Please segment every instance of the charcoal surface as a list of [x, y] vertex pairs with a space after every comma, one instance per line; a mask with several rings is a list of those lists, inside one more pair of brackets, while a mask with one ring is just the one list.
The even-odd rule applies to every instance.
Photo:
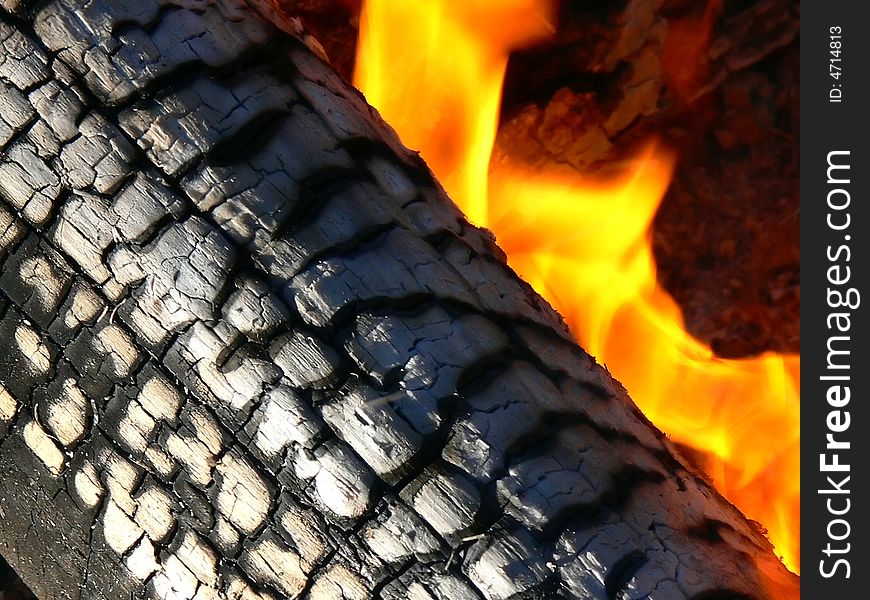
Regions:
[[113, 599], [129, 598], [494, 599], [522, 598], [797, 598], [798, 578], [787, 572], [760, 531], [712, 489], [635, 407], [622, 387], [574, 342], [559, 316], [509, 269], [489, 233], [469, 226], [416, 154], [406, 150], [366, 102], [307, 47], [243, 3], [230, 1], [1, 0], [0, 26], [0, 553], [40, 598]]

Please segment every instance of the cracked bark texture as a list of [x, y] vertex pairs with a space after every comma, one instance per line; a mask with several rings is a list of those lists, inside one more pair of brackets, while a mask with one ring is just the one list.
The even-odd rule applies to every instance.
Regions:
[[509, 269], [489, 233], [469, 226], [417, 156], [404, 148], [365, 100], [307, 48], [241, 1], [0, 0], [0, 326], [0, 552], [41, 598], [300, 598], [473, 599], [540, 598], [672, 599], [797, 597], [798, 580], [779, 563], [761, 532], [707, 485], [633, 405], [622, 387], [574, 342], [558, 315]]

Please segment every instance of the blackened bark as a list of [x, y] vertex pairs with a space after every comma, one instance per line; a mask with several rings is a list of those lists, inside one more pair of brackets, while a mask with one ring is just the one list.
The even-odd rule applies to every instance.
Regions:
[[2, 1], [0, 81], [0, 491], [0, 551], [42, 598], [68, 598], [587, 598], [797, 597], [798, 581], [777, 560], [763, 535], [689, 467], [664, 436], [641, 415], [618, 383], [575, 344], [557, 314], [509, 270], [488, 234], [468, 225], [415, 154], [406, 150], [371, 108], [306, 47], [239, 2], [58, 1]]

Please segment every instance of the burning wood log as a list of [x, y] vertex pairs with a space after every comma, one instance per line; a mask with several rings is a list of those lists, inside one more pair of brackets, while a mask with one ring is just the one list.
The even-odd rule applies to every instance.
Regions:
[[[664, 13], [661, 3], [638, 0], [608, 10], [606, 19], [585, 6], [566, 3], [557, 27], [547, 0], [526, 0], [496, 8], [484, 1], [469, 0], [461, 9], [447, 0], [366, 0], [362, 16], [356, 80], [369, 99], [408, 143], [419, 150], [457, 203], [476, 224], [492, 227], [513, 268], [560, 311], [583, 347], [612, 369], [648, 417], [692, 452], [724, 496], [767, 527], [769, 536], [788, 566], [799, 567], [799, 393], [796, 386], [799, 357], [773, 353], [727, 361], [686, 330], [694, 311], [678, 307], [657, 276], [650, 235], [659, 201], [664, 197], [662, 227], [652, 235], [681, 260], [666, 260], [697, 281], [706, 272], [683, 242], [689, 231], [701, 243], [711, 253], [721, 253], [711, 242], [745, 256], [753, 230], [730, 215], [745, 213], [746, 202], [757, 202], [753, 210], [774, 217], [777, 233], [763, 232], [766, 248], [786, 247], [792, 252], [752, 252], [763, 260], [717, 261], [705, 285], [691, 285], [709, 315], [726, 301], [741, 269], [721, 267], [736, 262], [762, 280], [758, 292], [782, 277], [766, 276], [763, 264], [779, 254], [797, 271], [797, 241], [795, 212], [769, 209], [797, 202], [797, 155], [789, 142], [795, 118], [770, 97], [797, 100], [796, 86], [787, 85], [794, 67], [750, 64], [711, 86], [705, 77], [665, 76], [669, 73], [695, 72], [704, 63], [706, 40], [772, 9], [770, 1], [755, 2], [737, 16], [723, 12], [724, 28], [709, 7], [696, 16]], [[544, 73], [547, 65], [601, 74], [607, 83], [594, 93], [563, 87], [542, 106], [530, 104], [495, 128], [501, 77], [519, 45], [531, 38], [544, 59], [532, 62]], [[579, 33], [567, 35], [580, 19], [582, 38], [591, 42], [592, 54], [580, 62], [563, 50], [566, 37], [580, 48]], [[698, 50], [668, 60], [674, 37]], [[652, 134], [666, 139], [667, 149], [648, 144], [640, 154], [633, 146]], [[731, 153], [715, 148], [727, 134], [735, 138]], [[683, 212], [674, 220], [668, 199], [680, 199]], [[788, 31], [773, 46], [763, 38], [763, 48], [775, 47], [794, 37]], [[671, 182], [674, 149], [683, 153]], [[769, 80], [771, 71], [785, 75], [783, 85]], [[776, 141], [750, 143], [769, 131]], [[742, 99], [736, 116], [727, 97]], [[427, 106], [422, 120], [416, 107], [422, 102]], [[734, 43], [713, 42], [720, 51]]]
[[306, 47], [244, 4], [229, 2], [4, 2], [0, 72], [0, 265], [0, 551], [40, 597], [281, 598], [797, 598], [798, 581], [776, 558], [762, 532], [713, 490], [632, 403], [622, 387], [575, 343], [559, 316], [508, 268], [488, 232], [469, 226], [416, 154], [406, 150], [363, 98]]
[[[741, 3], [635, 0], [621, 3], [560, 2], [553, 35], [528, 48], [512, 51], [508, 62], [494, 163], [506, 157], [528, 166], [551, 170], [555, 165], [588, 173], [610, 166], [630, 149], [653, 135], [680, 152], [673, 182], [659, 210], [653, 229], [660, 280], [679, 302], [691, 334], [713, 346], [719, 356], [742, 357], [766, 351], [799, 352], [799, 237], [797, 231], [798, 165], [797, 154], [799, 5], [793, 0], [756, 0]], [[349, 79], [353, 74], [361, 0], [272, 0], [272, 4], [295, 16], [319, 40], [337, 71]]]

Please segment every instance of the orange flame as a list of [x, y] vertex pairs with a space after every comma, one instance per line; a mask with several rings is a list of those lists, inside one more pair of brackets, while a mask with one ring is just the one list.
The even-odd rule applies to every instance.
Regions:
[[531, 172], [516, 164], [489, 165], [497, 126], [502, 83], [510, 50], [553, 32], [553, 4], [543, 0], [467, 0], [458, 3], [447, 0], [366, 0], [362, 13], [355, 83], [410, 147], [417, 148], [472, 223], [493, 229], [513, 268], [563, 314], [580, 343], [620, 380], [646, 415], [674, 440], [703, 452], [706, 469], [717, 488], [749, 517], [762, 523], [788, 568], [799, 570], [799, 357], [769, 353], [752, 359], [723, 360], [685, 331], [679, 307], [657, 283], [649, 233], [652, 219], [671, 179], [674, 161], [669, 153], [652, 145], [622, 166], [620, 176], [603, 181], [552, 173]]

